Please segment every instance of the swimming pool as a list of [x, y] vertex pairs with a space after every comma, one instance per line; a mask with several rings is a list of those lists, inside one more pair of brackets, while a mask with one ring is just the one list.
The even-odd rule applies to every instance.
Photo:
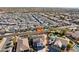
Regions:
[[79, 52], [79, 45], [76, 44], [74, 47], [75, 51], [78, 52]]

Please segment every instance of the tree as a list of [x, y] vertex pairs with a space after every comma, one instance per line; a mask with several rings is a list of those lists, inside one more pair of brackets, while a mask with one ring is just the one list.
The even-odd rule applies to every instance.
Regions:
[[0, 37], [0, 40], [4, 39], [2, 38], [4, 37]]
[[67, 44], [67, 46], [66, 50], [69, 51], [72, 47], [72, 45], [71, 44]]
[[2, 41], [3, 37], [0, 37], [0, 43]]

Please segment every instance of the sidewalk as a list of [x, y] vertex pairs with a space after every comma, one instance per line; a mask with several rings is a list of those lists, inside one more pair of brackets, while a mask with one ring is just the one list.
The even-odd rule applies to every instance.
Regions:
[[0, 52], [2, 48], [7, 39], [5, 38], [3, 38], [2, 42], [0, 44]]

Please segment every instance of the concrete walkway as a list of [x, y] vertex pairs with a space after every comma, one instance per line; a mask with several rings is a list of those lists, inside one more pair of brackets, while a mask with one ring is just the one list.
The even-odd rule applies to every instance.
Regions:
[[0, 44], [0, 51], [1, 51], [3, 46], [5, 43], [7, 39], [5, 38], [3, 38], [2, 42]]

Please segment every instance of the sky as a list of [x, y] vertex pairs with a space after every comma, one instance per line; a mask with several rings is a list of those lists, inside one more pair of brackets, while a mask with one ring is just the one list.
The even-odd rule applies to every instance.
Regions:
[[0, 0], [0, 7], [69, 7], [74, 8], [72, 7], [77, 8], [79, 7], [79, 1], [77, 0]]

